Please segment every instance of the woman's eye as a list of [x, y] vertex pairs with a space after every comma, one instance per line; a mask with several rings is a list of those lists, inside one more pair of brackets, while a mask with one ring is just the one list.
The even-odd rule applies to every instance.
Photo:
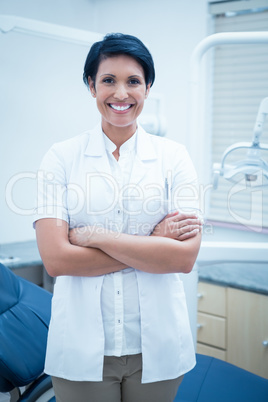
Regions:
[[104, 78], [103, 81], [105, 83], [110, 84], [114, 82], [115, 81], [111, 78]]
[[128, 82], [132, 85], [136, 85], [140, 84], [140, 81], [137, 79], [132, 79]]

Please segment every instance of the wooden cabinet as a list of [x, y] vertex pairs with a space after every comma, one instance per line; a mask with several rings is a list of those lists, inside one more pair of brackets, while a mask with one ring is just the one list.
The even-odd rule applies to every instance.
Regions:
[[198, 289], [198, 315], [197, 352], [216, 357], [226, 361], [226, 330], [227, 326], [226, 321], [226, 288], [201, 282], [199, 282]]
[[230, 363], [243, 368], [268, 379], [268, 296], [232, 288], [228, 288], [228, 301], [227, 305], [228, 327], [228, 335], [227, 340], [228, 344], [227, 359]]
[[210, 284], [203, 282], [199, 282], [198, 322], [197, 347], [197, 352], [216, 357], [252, 372], [263, 377], [268, 378], [268, 296], [242, 290]]

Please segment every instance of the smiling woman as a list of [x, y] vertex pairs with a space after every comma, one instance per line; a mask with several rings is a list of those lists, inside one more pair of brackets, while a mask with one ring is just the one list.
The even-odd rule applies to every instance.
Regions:
[[[114, 402], [173, 402], [184, 374], [195, 366], [195, 355], [183, 287], [179, 272], [190, 273], [197, 256], [200, 244], [201, 222], [194, 213], [178, 210], [179, 196], [185, 188], [195, 190], [197, 183], [196, 173], [185, 147], [167, 139], [147, 134], [137, 121], [154, 80], [154, 64], [150, 53], [140, 40], [130, 35], [112, 34], [93, 45], [86, 60], [83, 78], [95, 99], [101, 118], [101, 123], [93, 129], [69, 140], [53, 145], [44, 158], [41, 167], [38, 200], [35, 223], [38, 245], [43, 262], [49, 274], [57, 277], [53, 298], [52, 317], [49, 329], [45, 371], [52, 376], [57, 400], [67, 402], [93, 400], [97, 402], [109, 401]], [[195, 199], [191, 206], [199, 208]]]

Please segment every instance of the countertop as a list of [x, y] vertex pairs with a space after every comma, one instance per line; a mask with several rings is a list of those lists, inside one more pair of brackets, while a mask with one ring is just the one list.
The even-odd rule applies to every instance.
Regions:
[[198, 265], [199, 280], [220, 285], [237, 288], [240, 289], [268, 295], [268, 263], [257, 263], [248, 262], [244, 263], [238, 262], [224, 262], [222, 263], [202, 263]]
[[5, 265], [13, 269], [17, 269], [25, 267], [35, 266], [38, 265], [42, 265], [41, 257], [40, 257], [37, 245], [35, 240], [30, 241], [2, 244], [0, 246], [0, 262]]
[[[227, 286], [268, 295], [268, 263], [243, 263], [239, 262], [208, 263], [200, 262], [198, 265], [199, 280], [208, 282], [220, 285]], [[0, 246], [0, 262], [12, 269], [16, 269], [38, 265], [42, 265], [42, 263], [37, 246], [36, 240], [23, 242], [2, 244]]]

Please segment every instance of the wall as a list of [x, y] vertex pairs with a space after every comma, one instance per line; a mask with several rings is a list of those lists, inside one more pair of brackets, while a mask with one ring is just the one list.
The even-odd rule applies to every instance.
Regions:
[[[168, 137], [183, 143], [187, 141], [188, 115], [188, 99], [189, 61], [192, 50], [200, 40], [207, 35], [207, 0], [194, 0], [190, 2], [178, 0], [168, 0], [164, 2], [159, 0], [136, 0], [135, 3], [119, 0], [42, 0], [0, 0], [0, 14], [14, 15], [101, 33], [118, 32], [134, 34], [146, 43], [154, 58], [157, 76], [152, 92], [163, 95]], [[90, 113], [92, 106], [81, 81], [80, 71], [83, 67], [84, 54], [73, 48], [74, 71], [77, 71], [77, 85], [75, 99], [69, 101], [66, 109], [66, 119], [59, 118], [56, 109], [44, 118], [41, 110], [33, 115], [28, 111], [28, 119], [18, 110], [2, 110], [7, 125], [12, 134], [1, 133], [1, 177], [0, 182], [1, 192], [0, 243], [29, 240], [35, 237], [31, 222], [31, 216], [18, 216], [8, 208], [3, 197], [4, 188], [11, 177], [23, 171], [35, 172], [38, 168], [42, 155], [53, 142], [75, 135], [87, 128], [91, 127], [95, 117]], [[21, 61], [26, 55], [22, 53], [21, 37], [18, 43], [9, 44], [13, 57], [4, 60], [6, 71], [12, 71], [13, 75], [21, 84], [15, 84], [16, 80], [9, 77], [10, 92], [2, 96], [2, 101], [7, 106], [7, 100], [3, 96], [15, 98], [25, 96], [25, 109], [31, 92], [34, 87], [41, 98], [42, 94], [40, 79], [45, 83], [49, 83], [50, 75], [39, 77], [29, 70], [27, 77], [20, 77], [15, 55], [20, 53]], [[16, 188], [14, 195], [27, 208], [31, 208], [34, 202], [31, 189], [21, 182]], [[66, 88], [62, 82], [62, 99], [65, 103], [68, 98], [68, 66], [63, 70], [54, 65], [59, 75], [65, 78]], [[12, 131], [12, 122], [20, 116], [20, 130]], [[70, 110], [75, 110], [77, 124], [69, 123]], [[42, 57], [42, 49], [36, 49], [35, 58]], [[53, 102], [53, 99], [47, 99], [47, 103]], [[53, 64], [49, 67], [53, 69]], [[33, 127], [37, 127], [33, 132]]]

